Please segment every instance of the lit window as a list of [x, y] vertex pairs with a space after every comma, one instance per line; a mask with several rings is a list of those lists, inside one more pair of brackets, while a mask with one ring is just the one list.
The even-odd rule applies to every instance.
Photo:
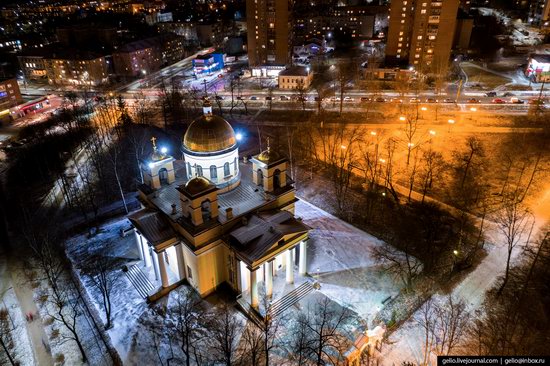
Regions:
[[426, 9], [422, 9], [421, 12], [421, 14], [426, 14]]
[[419, 40], [423, 39], [422, 38], [422, 36], [421, 35], [416, 38]]

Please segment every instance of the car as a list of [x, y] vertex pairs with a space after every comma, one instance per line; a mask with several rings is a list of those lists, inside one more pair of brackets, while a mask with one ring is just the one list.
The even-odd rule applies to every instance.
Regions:
[[237, 96], [237, 98], [235, 99], [239, 100], [243, 100], [243, 97], [241, 96]]
[[545, 104], [543, 100], [539, 99], [531, 99], [533, 100], [529, 100], [529, 104], [534, 105], [543, 105]]
[[321, 101], [321, 98], [317, 96], [315, 98], [314, 96], [314, 101], [318, 102]]
[[414, 98], [410, 98], [409, 103], [420, 103], [420, 99], [415, 97]]
[[371, 102], [372, 100], [371, 98], [367, 97], [361, 97], [361, 102]]
[[503, 97], [510, 97], [514, 96], [514, 94], [510, 92], [507, 92], [503, 94]]
[[354, 102], [354, 98], [347, 96], [345, 97], [344, 98], [344, 102]]
[[500, 98], [494, 98], [492, 101], [492, 103], [497, 104], [505, 104], [506, 102], [506, 101]]
[[467, 103], [476, 104], [474, 103], [479, 103], [481, 102], [477, 99], [475, 98], [471, 98], [467, 100]]
[[250, 96], [250, 98], [249, 99], [253, 101], [257, 100], [259, 99], [255, 96]]
[[271, 96], [267, 96], [266, 95], [265, 100], [270, 101], [272, 100], [272, 97]]
[[386, 102], [386, 99], [382, 97], [377, 97], [375, 100], [375, 102]]
[[340, 97], [336, 97], [334, 96], [330, 98], [330, 101], [333, 102], [337, 102], [341, 100]]
[[516, 97], [512, 97], [511, 99], [510, 97], [510, 103], [515, 104], [524, 104], [524, 101]]
[[390, 101], [394, 103], [403, 103], [403, 99], [399, 98], [392, 98]]
[[216, 95], [215, 98], [217, 100], [224, 100], [224, 97], [219, 95]]
[[427, 98], [426, 101], [428, 103], [437, 103], [438, 101], [437, 99], [433, 98]]
[[497, 95], [497, 93], [493, 91], [494, 92], [487, 92], [485, 95], [488, 97], [496, 97]]
[[281, 102], [282, 101], [287, 101], [291, 99], [287, 96], [283, 95], [280, 96], [280, 97]]
[[450, 98], [445, 98], [443, 101], [443, 103], [456, 103], [456, 101], [454, 99]]

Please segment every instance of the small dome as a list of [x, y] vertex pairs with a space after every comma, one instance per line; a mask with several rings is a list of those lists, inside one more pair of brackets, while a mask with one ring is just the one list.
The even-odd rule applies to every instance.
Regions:
[[275, 161], [280, 159], [280, 155], [276, 152], [270, 149], [267, 149], [259, 154], [257, 158], [259, 160], [265, 163], [267, 163]]
[[211, 183], [205, 178], [200, 176], [196, 176], [188, 181], [185, 185], [185, 189], [189, 194], [194, 195], [195, 195], [204, 191], [211, 187]]
[[236, 145], [237, 142], [234, 130], [226, 120], [218, 116], [210, 114], [206, 114], [192, 122], [184, 136], [183, 143], [186, 149], [193, 152], [214, 152], [226, 150]]
[[155, 149], [151, 155], [151, 160], [155, 161], [159, 161], [165, 159], [167, 155], [163, 154]]

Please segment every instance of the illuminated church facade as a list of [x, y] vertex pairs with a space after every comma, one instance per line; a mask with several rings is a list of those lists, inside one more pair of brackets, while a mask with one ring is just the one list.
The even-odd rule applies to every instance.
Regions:
[[288, 284], [294, 283], [296, 276], [306, 276], [308, 227], [294, 216], [296, 197], [292, 182], [287, 176], [288, 159], [268, 148], [248, 161], [239, 160], [238, 142], [234, 130], [226, 120], [213, 114], [211, 105], [205, 101], [204, 114], [190, 125], [183, 139], [183, 161], [178, 160], [155, 148], [153, 154], [140, 163], [145, 182], [138, 189], [143, 208], [127, 216], [135, 228], [137, 244], [142, 266], [154, 273], [155, 288], [148, 293], [148, 299], [154, 300], [187, 281], [203, 298], [214, 292], [225, 282], [254, 308], [258, 308], [260, 297], [259, 288], [264, 289], [266, 297], [272, 297], [274, 278], [283, 279]]

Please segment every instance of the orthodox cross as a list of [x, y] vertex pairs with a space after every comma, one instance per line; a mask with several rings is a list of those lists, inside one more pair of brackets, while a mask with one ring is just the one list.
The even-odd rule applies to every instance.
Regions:
[[267, 151], [269, 154], [270, 150], [270, 139], [271, 138], [267, 137]]
[[157, 150], [156, 142], [157, 138], [153, 136], [150, 140], [152, 143], [154, 151], [158, 151]]

